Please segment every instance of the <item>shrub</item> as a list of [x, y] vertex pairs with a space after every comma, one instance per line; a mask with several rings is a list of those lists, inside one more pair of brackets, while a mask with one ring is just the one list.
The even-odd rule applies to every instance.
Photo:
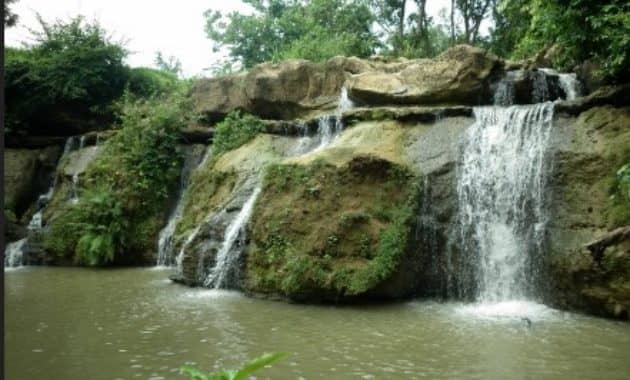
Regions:
[[258, 134], [264, 131], [264, 126], [258, 118], [248, 114], [243, 114], [239, 111], [233, 111], [221, 122], [216, 125], [213, 143], [215, 156], [227, 151], [238, 148], [252, 139]]
[[175, 74], [150, 68], [142, 67], [137, 68], [133, 68], [129, 70], [129, 78], [127, 86], [130, 92], [136, 96], [146, 98], [167, 94], [173, 91], [178, 84], [178, 79]]
[[187, 89], [181, 88], [168, 96], [156, 97], [146, 100], [136, 100], [126, 93], [119, 105], [121, 112], [117, 133], [105, 142], [102, 153], [89, 166], [82, 184], [85, 188], [79, 205], [64, 203], [56, 218], [51, 222], [51, 231], [47, 235], [45, 244], [48, 249], [63, 257], [68, 252], [75, 253], [74, 260], [81, 264], [98, 265], [138, 261], [133, 258], [120, 255], [129, 249], [138, 255], [152, 249], [163, 218], [163, 211], [170, 194], [177, 184], [182, 160], [177, 144], [180, 129], [188, 123], [191, 115]]
[[12, 133], [20, 131], [24, 133], [35, 131], [41, 133], [52, 133], [51, 128], [74, 126], [91, 122], [95, 125], [103, 124], [113, 120], [114, 113], [108, 106], [121, 95], [128, 77], [128, 70], [123, 61], [128, 53], [121, 44], [112, 41], [103, 28], [96, 22], [88, 23], [80, 16], [66, 22], [60, 21], [51, 24], [44, 22], [40, 17], [41, 32], [34, 32], [35, 44], [19, 49], [6, 48], [5, 74], [7, 109], [6, 123]]
[[192, 380], [244, 380], [251, 374], [283, 358], [288, 355], [281, 353], [272, 353], [270, 354], [265, 354], [246, 363], [238, 369], [223, 370], [213, 373], [205, 373], [195, 367], [189, 366], [181, 366], [181, 373], [187, 375]]

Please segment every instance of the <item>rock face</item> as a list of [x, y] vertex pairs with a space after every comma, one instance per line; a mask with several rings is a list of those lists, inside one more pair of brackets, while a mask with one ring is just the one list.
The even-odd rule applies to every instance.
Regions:
[[425, 59], [408, 61], [405, 65], [399, 65], [398, 70], [394, 72], [380, 71], [370, 71], [355, 75], [350, 78], [347, 85], [350, 98], [360, 104], [369, 105], [418, 104], [469, 104], [474, 105], [491, 103], [491, 94], [489, 88], [492, 74], [496, 74], [502, 67], [502, 61], [483, 50], [464, 45], [451, 48], [435, 59]]
[[405, 168], [373, 155], [356, 155], [340, 167], [326, 162], [326, 154], [309, 163], [280, 164], [267, 170], [261, 195], [251, 220], [251, 239], [246, 262], [246, 290], [255, 293], [278, 295], [299, 301], [346, 301], [358, 298], [398, 298], [415, 292], [415, 275], [420, 269], [418, 256], [411, 249], [418, 193], [414, 176]]
[[5, 208], [12, 210], [19, 218], [37, 198], [39, 194], [43, 193], [50, 185], [55, 168], [55, 164], [60, 152], [60, 146], [49, 146], [49, 147], [38, 149], [5, 149], [4, 154], [4, 162]]
[[577, 119], [560, 117], [555, 121], [552, 147], [554, 151], [554, 174], [550, 185], [552, 212], [549, 235], [551, 282], [549, 292], [550, 302], [562, 307], [578, 309], [601, 315], [628, 318], [628, 301], [630, 294], [628, 283], [628, 255], [627, 234], [616, 232], [612, 234], [620, 239], [606, 238], [611, 231], [630, 224], [630, 202], [616, 200], [611, 197], [616, 171], [630, 160], [630, 107], [615, 108], [610, 106], [592, 108], [580, 114]]
[[266, 119], [293, 119], [313, 113], [320, 113], [334, 108], [341, 89], [345, 84], [353, 101], [367, 105], [410, 104], [427, 105], [444, 103], [457, 104], [488, 104], [491, 81], [503, 67], [502, 61], [480, 49], [463, 45], [454, 47], [435, 59], [397, 60], [386, 62], [379, 60], [366, 60], [355, 58], [335, 57], [324, 63], [314, 63], [303, 60], [291, 60], [276, 64], [267, 63], [259, 65], [245, 73], [223, 77], [199, 80], [191, 91], [197, 108], [210, 122], [220, 119], [232, 110], [240, 109]]

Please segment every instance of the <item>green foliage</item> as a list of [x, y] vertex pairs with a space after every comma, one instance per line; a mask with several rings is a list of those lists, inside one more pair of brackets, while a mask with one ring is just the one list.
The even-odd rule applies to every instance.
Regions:
[[127, 93], [118, 105], [121, 109], [119, 131], [105, 142], [102, 153], [91, 163], [82, 182], [84, 187], [78, 205], [66, 203], [51, 223], [51, 231], [47, 235], [45, 243], [47, 249], [63, 257], [69, 252], [75, 254], [74, 260], [85, 265], [104, 265], [123, 262], [134, 262], [134, 258], [121, 255], [127, 252], [141, 254], [152, 248], [161, 224], [165, 203], [178, 180], [182, 159], [177, 144], [180, 129], [188, 123], [191, 114], [187, 89], [181, 88], [168, 96], [148, 99], [134, 99]]
[[213, 143], [214, 155], [217, 156], [222, 153], [239, 147], [251, 140], [258, 134], [264, 131], [264, 125], [254, 116], [247, 114], [243, 114], [239, 111], [234, 111], [227, 115], [225, 119], [216, 125]]
[[216, 48], [227, 47], [233, 63], [238, 63], [248, 68], [258, 63], [287, 58], [307, 58], [315, 60], [323, 60], [339, 54], [364, 57], [374, 53], [379, 44], [376, 34], [372, 30], [374, 16], [366, 1], [316, 0], [305, 2], [289, 0], [278, 0], [267, 2], [256, 0], [244, 1], [256, 10], [253, 15], [245, 15], [235, 12], [225, 15], [210, 10], [205, 12], [207, 36], [215, 42]]
[[46, 236], [44, 243], [45, 247], [63, 257], [67, 257], [68, 254], [74, 254], [73, 258], [76, 263], [91, 266], [98, 266], [112, 263], [115, 259], [116, 254], [121, 253], [125, 246], [125, 232], [128, 227], [127, 221], [124, 217], [121, 203], [115, 196], [111, 189], [103, 188], [93, 188], [85, 191], [82, 195], [78, 204], [72, 205], [64, 210], [58, 219], [52, 223], [51, 230]]
[[5, 50], [5, 70], [7, 110], [6, 121], [11, 131], [51, 133], [50, 128], [54, 128], [63, 123], [68, 124], [89, 120], [111, 121], [113, 113], [109, 106], [113, 100], [120, 96], [127, 81], [128, 70], [122, 62], [128, 53], [120, 44], [113, 42], [102, 27], [96, 22], [88, 23], [80, 16], [66, 22], [58, 21], [50, 25], [39, 18], [42, 32], [34, 32], [35, 43], [25, 48], [17, 49], [9, 48]]
[[[251, 235], [253, 248], [248, 257], [248, 287], [257, 291], [282, 294], [296, 299], [361, 295], [378, 285], [396, 270], [406, 250], [417, 209], [419, 192], [415, 184], [415, 177], [404, 168], [369, 156], [356, 158], [346, 166], [339, 168], [320, 160], [307, 165], [276, 164], [268, 166], [263, 181], [263, 190], [254, 211]], [[376, 208], [387, 209], [386, 217], [379, 217], [372, 212]]]
[[630, 223], [630, 162], [626, 162], [616, 173], [615, 179], [611, 191], [611, 200], [608, 211], [609, 223], [609, 227], [614, 228], [626, 225]]
[[176, 89], [178, 85], [178, 80], [176, 75], [168, 72], [144, 67], [137, 68], [133, 68], [129, 70], [129, 79], [127, 85], [130, 92], [134, 95], [138, 97], [148, 98], [170, 93]]
[[237, 369], [222, 370], [214, 373], [205, 373], [198, 369], [198, 368], [186, 365], [181, 367], [181, 373], [188, 376], [192, 380], [243, 380], [253, 373], [269, 365], [278, 361], [287, 356], [285, 353], [267, 353], [246, 363], [241, 367]]
[[630, 10], [630, 4], [623, 0], [616, 0], [605, 2], [594, 0], [532, 0], [527, 8], [531, 17], [529, 28], [518, 44], [514, 53], [516, 57], [532, 56], [543, 48], [557, 43], [561, 49], [555, 65], [563, 69], [569, 69], [585, 60], [590, 59], [602, 65], [601, 76], [608, 81], [621, 81], [630, 79]]
[[167, 58], [164, 57], [160, 51], [156, 53], [155, 63], [159, 70], [173, 75], [176, 77], [181, 75], [182, 70], [181, 63], [175, 56], [170, 56]]

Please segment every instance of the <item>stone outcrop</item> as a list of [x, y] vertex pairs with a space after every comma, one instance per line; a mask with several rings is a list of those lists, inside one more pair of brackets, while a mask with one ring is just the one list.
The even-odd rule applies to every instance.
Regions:
[[406, 59], [386, 60], [336, 57], [322, 63], [315, 63], [303, 60], [290, 60], [277, 64], [267, 63], [261, 64], [244, 73], [198, 81], [191, 91], [197, 110], [205, 116], [207, 122], [219, 120], [232, 110], [242, 110], [267, 119], [291, 119], [324, 112], [334, 108], [341, 89], [344, 85], [348, 88], [350, 98], [361, 104], [370, 105], [413, 104], [417, 105], [450, 104], [488, 104], [491, 83], [502, 69], [504, 62], [480, 49], [462, 45], [450, 49], [435, 59]]
[[37, 149], [5, 149], [3, 160], [4, 170], [5, 208], [12, 210], [18, 218], [22, 216], [33, 202], [37, 199], [38, 195], [44, 192], [50, 186], [55, 168], [55, 164], [61, 149], [59, 146], [49, 146], [49, 147]]
[[404, 65], [400, 65], [396, 72], [369, 71], [350, 77], [347, 86], [350, 98], [360, 104], [367, 105], [384, 105], [407, 104], [425, 105], [438, 104], [467, 104], [474, 105], [491, 103], [490, 80], [493, 74], [502, 69], [502, 61], [483, 50], [465, 45], [460, 45], [450, 49], [435, 59], [422, 59], [409, 61]]
[[588, 243], [566, 255], [555, 258], [553, 262], [555, 285], [558, 296], [556, 300], [557, 305], [565, 308], [580, 309], [596, 315], [626, 319], [630, 319], [630, 226], [624, 226], [614, 230], [601, 236], [596, 240]]
[[551, 213], [549, 236], [549, 254], [551, 277], [549, 292], [549, 302], [562, 307], [582, 310], [601, 315], [628, 318], [628, 300], [630, 296], [628, 285], [628, 250], [627, 235], [616, 229], [630, 224], [630, 204], [622, 200], [616, 201], [611, 195], [615, 181], [616, 171], [630, 159], [630, 107], [603, 106], [589, 109], [575, 118], [558, 117], [554, 124], [552, 147], [554, 160], [554, 174], [550, 177]]

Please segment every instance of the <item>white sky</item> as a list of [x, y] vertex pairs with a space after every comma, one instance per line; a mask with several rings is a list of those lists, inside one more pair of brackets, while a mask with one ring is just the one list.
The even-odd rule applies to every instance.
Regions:
[[[182, 0], [178, 1], [150, 0], [19, 0], [12, 5], [12, 11], [19, 16], [18, 25], [5, 30], [5, 43], [9, 46], [20, 46], [21, 42], [28, 42], [30, 34], [27, 28], [37, 28], [38, 24], [35, 17], [35, 12], [39, 12], [46, 21], [53, 21], [60, 18], [65, 20], [79, 14], [86, 16], [89, 20], [97, 19], [106, 30], [113, 35], [115, 40], [127, 40], [127, 47], [132, 52], [126, 61], [132, 66], [154, 66], [155, 53], [160, 50], [165, 57], [174, 56], [180, 59], [185, 76], [204, 75], [204, 70], [221, 58], [222, 53], [212, 53], [212, 42], [205, 36], [203, 12], [209, 9], [228, 11], [238, 10], [246, 12], [248, 8], [238, 0]], [[427, 10], [430, 15], [436, 17], [439, 10], [450, 5], [450, 0], [432, 0], [427, 2]]]

